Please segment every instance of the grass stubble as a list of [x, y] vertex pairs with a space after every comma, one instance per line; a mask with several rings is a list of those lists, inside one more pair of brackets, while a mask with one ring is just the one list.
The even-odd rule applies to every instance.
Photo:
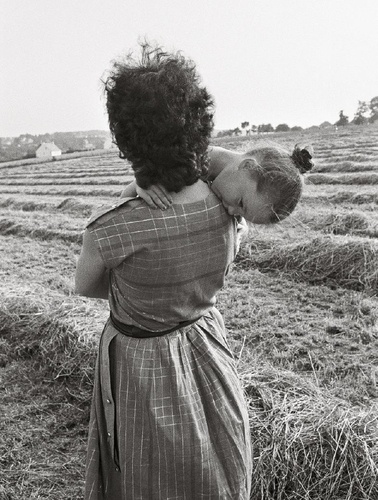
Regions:
[[[252, 229], [224, 289], [219, 295], [218, 306], [224, 316], [248, 402], [254, 451], [253, 500], [373, 500], [378, 498], [378, 458], [377, 403], [378, 329], [376, 220], [374, 216], [375, 195], [372, 191], [357, 201], [358, 193], [348, 185], [349, 191], [336, 191], [325, 208], [321, 195], [306, 200], [290, 224], [283, 223], [274, 230]], [[0, 337], [0, 364], [2, 401], [0, 454], [1, 466], [0, 499], [81, 499], [82, 495], [87, 427], [97, 344], [108, 311], [103, 301], [77, 297], [72, 294], [72, 277], [80, 240], [77, 224], [85, 220], [93, 205], [84, 200], [92, 196], [115, 197], [116, 191], [102, 190], [98, 189], [60, 190], [47, 187], [41, 191], [3, 187], [1, 193], [0, 250], [11, 250], [1, 262]], [[364, 141], [353, 130], [348, 134], [331, 132], [318, 137], [318, 148], [325, 166], [324, 172], [359, 172], [353, 165], [376, 162], [372, 128]], [[101, 157], [59, 161], [59, 168], [65, 173], [101, 164]], [[47, 175], [57, 163], [33, 167]], [[8, 169], [22, 179], [23, 164]], [[246, 150], [244, 140], [224, 145]], [[110, 169], [120, 160], [106, 157]], [[294, 140], [310, 138], [299, 134]], [[337, 150], [337, 159], [329, 157]], [[368, 174], [358, 178], [371, 179]]]

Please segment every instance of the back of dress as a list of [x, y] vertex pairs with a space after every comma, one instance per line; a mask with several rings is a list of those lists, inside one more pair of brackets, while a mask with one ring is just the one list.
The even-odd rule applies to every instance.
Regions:
[[110, 270], [110, 281], [109, 302], [112, 313], [119, 321], [148, 330], [161, 331], [175, 326], [179, 323], [200, 317], [214, 305], [216, 293], [223, 285], [229, 266], [235, 257], [236, 239], [236, 225], [233, 217], [228, 215], [218, 198], [211, 192], [205, 199], [191, 203], [173, 205], [165, 211], [151, 209], [140, 199], [130, 199], [121, 202], [91, 219], [87, 226], [95, 241], [106, 267]]

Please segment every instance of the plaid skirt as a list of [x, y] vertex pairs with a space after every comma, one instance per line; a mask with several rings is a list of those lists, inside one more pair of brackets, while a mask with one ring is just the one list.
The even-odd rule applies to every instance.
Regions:
[[106, 325], [102, 335], [97, 363], [89, 432], [85, 493], [85, 500], [171, 500], [226, 499], [249, 500], [252, 466], [250, 437], [247, 408], [233, 358], [225, 338], [222, 317], [215, 308], [195, 323], [160, 337], [144, 338], [129, 337], [119, 333], [109, 321]]

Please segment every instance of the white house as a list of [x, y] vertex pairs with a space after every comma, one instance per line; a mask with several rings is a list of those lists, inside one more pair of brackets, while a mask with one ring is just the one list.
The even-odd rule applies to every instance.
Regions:
[[36, 157], [39, 158], [51, 158], [62, 155], [62, 151], [53, 143], [55, 142], [50, 142], [48, 143], [42, 143], [36, 151]]

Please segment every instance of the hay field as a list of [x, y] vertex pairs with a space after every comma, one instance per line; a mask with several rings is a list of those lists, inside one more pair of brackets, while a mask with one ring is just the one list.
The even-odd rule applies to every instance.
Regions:
[[[253, 500], [355, 500], [378, 499], [378, 367], [378, 127], [369, 126], [326, 131], [272, 134], [269, 139], [291, 146], [298, 142], [314, 144], [316, 168], [306, 179], [303, 199], [293, 215], [275, 227], [252, 226], [226, 285], [219, 295], [218, 306], [223, 313], [248, 400], [255, 457]], [[48, 163], [0, 165], [0, 246], [1, 250], [0, 347], [1, 398], [0, 499], [82, 499], [87, 425], [96, 347], [108, 311], [104, 301], [73, 296], [73, 276], [85, 221], [95, 206], [117, 199], [123, 185], [132, 179], [129, 167], [115, 155], [109, 153]], [[261, 137], [214, 140], [214, 144], [245, 151]]]

